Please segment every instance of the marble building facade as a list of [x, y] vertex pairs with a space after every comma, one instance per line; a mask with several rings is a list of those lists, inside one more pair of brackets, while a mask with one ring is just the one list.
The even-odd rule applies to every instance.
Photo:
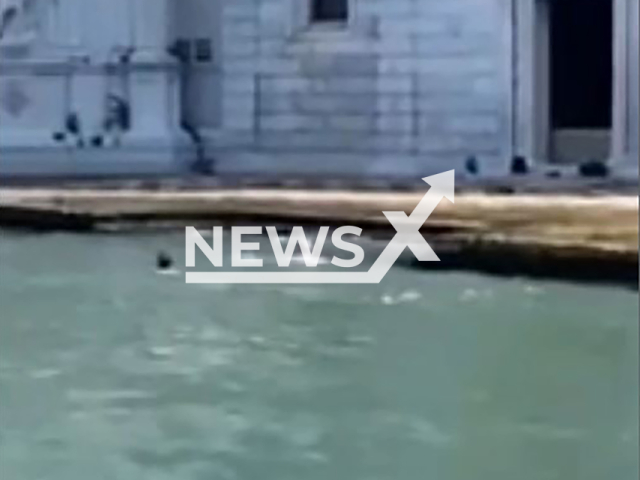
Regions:
[[412, 178], [462, 166], [471, 155], [478, 159], [482, 175], [508, 174], [511, 159], [518, 154], [538, 166], [569, 164], [593, 158], [609, 161], [616, 171], [638, 173], [638, 0], [569, 0], [561, 10], [553, 0], [0, 0], [0, 175], [103, 175], [178, 174], [195, 170], [212, 171], [220, 175], [306, 176]]

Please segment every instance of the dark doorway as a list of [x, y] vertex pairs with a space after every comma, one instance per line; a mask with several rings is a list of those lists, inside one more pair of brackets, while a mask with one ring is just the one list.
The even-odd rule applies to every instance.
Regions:
[[[613, 0], [552, 0], [550, 4], [551, 12], [551, 41], [550, 45], [551, 63], [551, 124], [555, 133], [564, 131], [565, 135], [554, 135], [556, 146], [561, 150], [566, 150], [566, 156], [570, 157], [580, 151], [582, 155], [588, 155], [591, 149], [595, 157], [607, 156], [608, 152], [612, 122], [613, 58]], [[581, 140], [585, 145], [572, 145]], [[569, 150], [576, 150], [572, 154]]]

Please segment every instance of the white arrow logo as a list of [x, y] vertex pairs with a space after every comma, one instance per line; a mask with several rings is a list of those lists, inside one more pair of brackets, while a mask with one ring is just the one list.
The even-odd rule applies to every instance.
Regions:
[[368, 272], [201, 272], [186, 272], [186, 283], [273, 284], [375, 284], [380, 283], [406, 248], [410, 249], [420, 262], [439, 261], [438, 256], [420, 233], [421, 228], [439, 204], [443, 198], [455, 202], [455, 170], [446, 172], [422, 179], [432, 187], [409, 216], [402, 212], [383, 212], [386, 217], [396, 230], [397, 233]]

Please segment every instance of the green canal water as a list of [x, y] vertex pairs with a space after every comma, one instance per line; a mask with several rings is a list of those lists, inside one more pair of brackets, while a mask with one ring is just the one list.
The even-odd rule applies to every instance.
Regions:
[[633, 480], [638, 478], [638, 292], [618, 288], [495, 278], [461, 273], [430, 273], [397, 267], [378, 286], [186, 286], [182, 275], [160, 275], [155, 272], [155, 251], [163, 249], [182, 257], [182, 235], [128, 236], [22, 235], [4, 232], [0, 238], [0, 479], [5, 480], [168, 480], [199, 479], [206, 480]]

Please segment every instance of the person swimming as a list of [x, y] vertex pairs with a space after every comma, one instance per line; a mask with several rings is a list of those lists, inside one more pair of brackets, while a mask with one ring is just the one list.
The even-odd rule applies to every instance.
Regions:
[[156, 264], [158, 271], [166, 271], [172, 269], [174, 264], [174, 259], [167, 253], [162, 251], [157, 254]]

